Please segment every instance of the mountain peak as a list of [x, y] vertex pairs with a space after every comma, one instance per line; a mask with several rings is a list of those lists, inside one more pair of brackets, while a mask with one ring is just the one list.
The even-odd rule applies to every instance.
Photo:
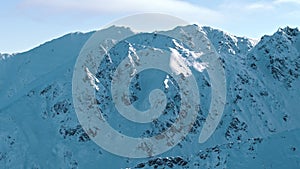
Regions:
[[254, 40], [246, 37], [240, 37], [236, 36], [224, 31], [207, 26], [203, 26], [202, 29], [215, 47], [217, 51], [221, 54], [228, 54], [232, 55], [239, 54], [244, 54], [251, 50], [257, 43], [258, 42]]
[[277, 32], [279, 32], [289, 36], [296, 36], [300, 33], [299, 32], [298, 28], [292, 28], [288, 26], [284, 28], [279, 28]]
[[[264, 35], [261, 39], [259, 44], [261, 45], [259, 46], [267, 46], [273, 44], [273, 46], [277, 44], [277, 45], [276, 49], [285, 50], [280, 48], [282, 48], [281, 44], [286, 44], [284, 45], [292, 46], [297, 49], [299, 50], [300, 45], [299, 40], [299, 29], [297, 28], [292, 28], [288, 26], [284, 28], [279, 28], [274, 34], [270, 35]], [[287, 48], [287, 47], [288, 46], [284, 47]]]
[[296, 42], [297, 38], [298, 34], [299, 36], [299, 32], [298, 28], [292, 28], [288, 26], [287, 27], [281, 28], [280, 28], [272, 35], [265, 35], [261, 38], [261, 42], [264, 43], [269, 43], [269, 41], [277, 41], [279, 43], [285, 43], [287, 42], [292, 44]]

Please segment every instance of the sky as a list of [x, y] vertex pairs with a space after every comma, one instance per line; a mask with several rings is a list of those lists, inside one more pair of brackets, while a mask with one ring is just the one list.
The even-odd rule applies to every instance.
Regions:
[[145, 12], [150, 12], [167, 14], [178, 17], [190, 23], [195, 23], [204, 26], [204, 25], [223, 30], [234, 35], [258, 39], [265, 34], [270, 35], [275, 32], [281, 27], [300, 27], [300, 0], [201, 0], [10, 0], [6, 1], [2, 1], [0, 7], [0, 53], [15, 53], [27, 51], [45, 42], [64, 35], [71, 32], [88, 32], [94, 30], [98, 30], [102, 27], [122, 17]]

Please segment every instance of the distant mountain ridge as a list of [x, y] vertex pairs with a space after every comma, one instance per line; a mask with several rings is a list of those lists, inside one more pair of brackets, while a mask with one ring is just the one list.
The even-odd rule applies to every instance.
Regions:
[[[200, 32], [205, 34], [219, 54], [226, 72], [227, 90], [227, 100], [222, 120], [212, 137], [205, 144], [198, 144], [197, 139], [207, 114], [210, 96], [210, 88], [209, 79], [205, 74], [199, 78], [202, 93], [201, 98], [202, 106], [195, 124], [190, 134], [179, 144], [169, 151], [158, 156], [147, 159], [129, 159], [116, 156], [102, 149], [95, 144], [82, 129], [78, 121], [73, 107], [72, 94], [72, 78], [74, 65], [82, 47], [94, 32], [84, 33], [72, 33], [45, 43], [27, 52], [10, 55], [0, 53], [0, 168], [250, 168], [300, 168], [300, 108], [299, 104], [300, 92], [300, 33], [298, 28], [281, 28], [271, 36], [263, 36], [259, 42], [245, 37], [238, 37], [210, 27], [200, 27], [196, 25], [188, 25], [170, 30], [170, 34], [180, 34], [190, 37], [192, 44], [195, 33]], [[115, 117], [107, 114], [116, 129], [124, 133], [132, 131], [143, 136], [150, 136], [162, 131], [172, 123], [172, 116], [177, 108], [178, 100], [172, 98], [163, 120], [149, 125], [146, 131], [134, 126], [126, 128], [126, 123], [119, 124]], [[117, 30], [132, 33], [131, 29], [114, 26], [106, 29], [112, 32]], [[133, 87], [133, 93], [138, 97], [142, 96], [138, 89]], [[100, 103], [104, 106], [111, 104], [107, 99]], [[140, 79], [135, 79], [135, 83], [145, 84]]]

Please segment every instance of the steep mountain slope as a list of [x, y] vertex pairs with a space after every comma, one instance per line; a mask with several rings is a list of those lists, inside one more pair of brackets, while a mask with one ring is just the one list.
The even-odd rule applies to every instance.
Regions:
[[[179, 144], [169, 151], [158, 156], [147, 159], [130, 159], [117, 156], [103, 150], [94, 143], [83, 130], [77, 119], [72, 100], [72, 73], [80, 49], [93, 32], [85, 34], [79, 33], [70, 34], [46, 43], [30, 51], [10, 56], [1, 55], [0, 60], [0, 168], [300, 168], [300, 128], [300, 108], [297, 103], [300, 97], [299, 85], [300, 59], [300, 34], [298, 30], [287, 27], [279, 30], [271, 36], [265, 36], [256, 44], [253, 40], [235, 36], [207, 27], [199, 27], [195, 25], [174, 28], [166, 33], [181, 35], [193, 42], [199, 33], [204, 33], [210, 40], [219, 54], [226, 72], [227, 90], [227, 100], [222, 120], [217, 129], [210, 139], [203, 144], [198, 144], [198, 137], [206, 117], [209, 106], [211, 88], [209, 78], [205, 72], [197, 77], [201, 93], [201, 106], [197, 120], [189, 135]], [[177, 84], [168, 82], [168, 93], [164, 82], [167, 75], [159, 71], [149, 72], [145, 71], [132, 81], [132, 96], [131, 100], [138, 109], [145, 109], [149, 107], [147, 99], [148, 93], [156, 87], [166, 91], [169, 101], [164, 115], [158, 120], [142, 127], [137, 124], [131, 123], [123, 119], [114, 111], [104, 112], [110, 123], [116, 130], [129, 135], [149, 137], [162, 131], [174, 122], [174, 115], [177, 111], [180, 99], [176, 96], [178, 92]], [[109, 75], [102, 76], [109, 71], [106, 66], [117, 66], [121, 59], [116, 56], [111, 65], [104, 65], [95, 76], [103, 81], [102, 85], [109, 82]], [[119, 27], [109, 27], [106, 31], [133, 34], [130, 29]], [[101, 100], [101, 92], [99, 96], [101, 110], [107, 106], [114, 110], [111, 102], [107, 99]], [[121, 54], [128, 52], [134, 44], [129, 42], [129, 46], [123, 45], [115, 50]], [[114, 39], [108, 39], [107, 43], [115, 44]], [[157, 81], [150, 80], [144, 77], [154, 77]], [[142, 40], [137, 38], [132, 40], [138, 42]]]

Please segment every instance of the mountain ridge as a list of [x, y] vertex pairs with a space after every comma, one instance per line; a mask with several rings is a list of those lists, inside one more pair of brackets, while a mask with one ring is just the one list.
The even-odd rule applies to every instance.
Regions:
[[[195, 25], [178, 27], [169, 32], [191, 37], [191, 45], [197, 33], [205, 33], [219, 54], [222, 63], [225, 69], [227, 85], [227, 99], [223, 117], [217, 129], [211, 138], [205, 143], [200, 145], [196, 141], [207, 114], [210, 97], [209, 93], [211, 89], [207, 74], [199, 77], [202, 106], [196, 122], [189, 135], [178, 145], [164, 154], [148, 159], [124, 159], [107, 152], [96, 145], [83, 130], [80, 125], [73, 107], [71, 91], [72, 87], [71, 81], [74, 65], [81, 48], [94, 32], [85, 34], [77, 33], [67, 35], [43, 44], [38, 47], [24, 53], [16, 54], [12, 57], [1, 55], [0, 64], [0, 129], [0, 167], [9, 168], [94, 168], [109, 166], [113, 168], [254, 168], [283, 168], [299, 168], [300, 130], [300, 110], [296, 103], [300, 93], [297, 89], [300, 84], [299, 76], [300, 72], [300, 50], [298, 43], [300, 38], [298, 28], [292, 29], [288, 27], [280, 29], [272, 35], [262, 37], [260, 41], [255, 45], [247, 38], [233, 36], [208, 27], [199, 27]], [[173, 121], [165, 119], [154, 124], [148, 130], [143, 132], [143, 136], [150, 136], [166, 128]], [[126, 123], [119, 124], [111, 119], [115, 128], [125, 133], [133, 129], [137, 131], [143, 129], [123, 128]], [[174, 103], [175, 107], [166, 109], [169, 113], [174, 114], [178, 100], [172, 98], [170, 105]], [[142, 96], [137, 88], [131, 87], [136, 96]], [[142, 79], [135, 79], [133, 83], [140, 84], [145, 84]], [[102, 103], [104, 107], [109, 104], [109, 100]], [[108, 119], [116, 117], [108, 114]], [[273, 160], [268, 154], [273, 154]]]

